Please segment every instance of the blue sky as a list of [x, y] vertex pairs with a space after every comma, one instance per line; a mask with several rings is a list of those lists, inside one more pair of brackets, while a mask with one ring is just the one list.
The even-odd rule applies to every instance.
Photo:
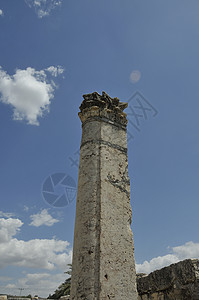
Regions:
[[[112, 97], [117, 97], [122, 101], [130, 101], [127, 111], [129, 120], [128, 137], [129, 174], [131, 181], [131, 202], [133, 209], [133, 220], [132, 227], [134, 235], [136, 264], [138, 272], [148, 272], [185, 258], [199, 258], [198, 218], [199, 172], [199, 139], [198, 135], [199, 121], [198, 115], [199, 105], [199, 21], [198, 17], [199, 1], [170, 0], [164, 1], [152, 0], [98, 1], [24, 0], [20, 1], [0, 0], [0, 37], [1, 41], [0, 54], [0, 142], [0, 197], [1, 201], [0, 224], [0, 293], [20, 294], [18, 288], [24, 288], [23, 294], [38, 294], [46, 297], [67, 277], [64, 273], [71, 259], [75, 213], [75, 201], [58, 208], [46, 202], [42, 195], [43, 183], [52, 174], [63, 173], [77, 184], [78, 168], [71, 162], [77, 160], [81, 136], [81, 124], [77, 114], [84, 94], [96, 91], [100, 93], [104, 90]], [[132, 112], [139, 100], [148, 110], [146, 119], [140, 110], [137, 124]], [[139, 99], [133, 95], [139, 91]], [[60, 185], [58, 193], [64, 193]]]

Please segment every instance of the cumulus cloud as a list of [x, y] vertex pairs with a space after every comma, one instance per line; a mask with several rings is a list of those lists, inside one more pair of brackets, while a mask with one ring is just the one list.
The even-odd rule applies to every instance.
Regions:
[[174, 247], [173, 250], [174, 254], [178, 256], [179, 260], [181, 260], [189, 258], [199, 258], [199, 243], [194, 243], [191, 241], [181, 246]]
[[0, 264], [0, 269], [9, 265], [23, 267], [37, 268], [41, 268], [49, 270], [53, 270], [57, 269], [65, 270], [68, 263], [71, 263], [72, 257], [72, 251], [68, 249], [69, 245], [67, 241], [58, 240], [54, 239], [34, 239], [27, 241], [19, 240], [14, 237], [24, 223], [20, 220], [11, 218], [7, 219], [2, 218], [0, 221], [0, 258], [1, 256]]
[[173, 263], [176, 263], [182, 260], [191, 258], [195, 258], [199, 259], [199, 243], [195, 243], [191, 241], [189, 242], [188, 242], [183, 245], [171, 248], [171, 254], [168, 254], [164, 256], [159, 256], [154, 258], [149, 261], [145, 261], [141, 264], [136, 264], [136, 269], [138, 273], [149, 273], [157, 269], [164, 268], [162, 267], [168, 266]]
[[46, 71], [50, 72], [51, 76], [55, 77], [62, 73], [64, 68], [51, 66], [48, 69], [37, 71], [33, 68], [29, 67], [25, 70], [17, 69], [15, 74], [11, 76], [9, 75], [0, 67], [0, 92], [1, 96], [0, 101], [11, 106], [14, 112], [13, 115], [14, 120], [26, 120], [28, 124], [35, 125], [39, 125], [38, 117], [43, 117], [45, 113], [49, 112], [50, 105], [51, 101], [54, 97], [54, 91], [56, 86], [53, 80], [50, 81], [48, 77]]
[[46, 16], [49, 16], [52, 10], [61, 5], [63, 0], [25, 0], [25, 1], [29, 7], [34, 8], [36, 13], [39, 18], [42, 18]]
[[43, 209], [42, 211], [36, 214], [30, 216], [30, 217], [32, 221], [29, 225], [37, 227], [44, 225], [49, 226], [51, 226], [60, 221], [54, 218], [49, 214], [47, 209]]
[[3, 12], [1, 8], [0, 11], [0, 16], [3, 16]]
[[9, 242], [12, 237], [19, 231], [20, 231], [20, 227], [24, 224], [20, 221], [22, 220], [10, 218], [8, 219], [1, 218], [0, 221], [0, 244], [3, 243]]
[[69, 243], [66, 241], [57, 240], [53, 239], [35, 239], [27, 241], [12, 239], [6, 243], [2, 243], [0, 246], [0, 255], [1, 259], [0, 264], [0, 268], [10, 265], [22, 267], [36, 268], [40, 268], [49, 270], [53, 270], [57, 268], [64, 270], [67, 264], [71, 262], [72, 252], [70, 251], [66, 253]]

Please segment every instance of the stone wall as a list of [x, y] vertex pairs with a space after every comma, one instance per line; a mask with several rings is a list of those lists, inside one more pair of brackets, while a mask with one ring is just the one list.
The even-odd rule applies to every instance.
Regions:
[[142, 274], [137, 276], [137, 287], [139, 295], [139, 300], [199, 300], [199, 259], [188, 259], [153, 272], [148, 275], [149, 276]]

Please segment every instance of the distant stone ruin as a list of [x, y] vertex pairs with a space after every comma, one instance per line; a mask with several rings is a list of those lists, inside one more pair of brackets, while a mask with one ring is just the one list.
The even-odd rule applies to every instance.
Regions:
[[139, 295], [139, 300], [199, 300], [199, 259], [188, 259], [153, 272], [148, 275], [141, 274], [137, 274], [137, 287]]

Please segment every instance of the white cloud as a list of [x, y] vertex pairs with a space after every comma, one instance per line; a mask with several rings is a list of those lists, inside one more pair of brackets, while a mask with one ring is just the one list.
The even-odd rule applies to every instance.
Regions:
[[65, 241], [53, 239], [34, 239], [27, 241], [19, 240], [14, 237], [19, 230], [20, 232], [20, 228], [23, 224], [21, 220], [9, 218], [10, 219], [5, 219], [1, 218], [0, 221], [0, 258], [1, 256], [0, 265], [0, 269], [9, 265], [22, 267], [39, 268], [50, 270], [58, 269], [65, 270], [68, 263], [71, 263], [72, 255], [72, 251], [68, 249], [69, 243]]
[[1, 211], [0, 212], [0, 217], [4, 217], [9, 218], [14, 216], [14, 213], [5, 213]]
[[3, 16], [3, 12], [1, 8], [0, 11], [0, 16]]
[[30, 217], [32, 221], [29, 225], [31, 225], [37, 227], [44, 225], [49, 226], [51, 226], [60, 221], [54, 218], [49, 214], [47, 209], [43, 209], [41, 212], [30, 216]]
[[61, 5], [63, 0], [25, 0], [25, 1], [29, 7], [34, 8], [39, 18], [42, 18], [46, 16], [49, 16], [52, 10]]
[[[6, 293], [11, 294], [12, 294], [14, 289], [15, 291], [17, 287], [21, 286], [25, 289], [25, 294], [30, 294], [34, 295], [36, 294], [42, 297], [47, 297], [51, 292], [51, 294], [57, 289], [60, 284], [64, 282], [67, 277], [67, 275], [63, 273], [52, 274], [48, 273], [28, 273], [23, 277], [18, 279], [15, 284], [7, 284], [5, 288]], [[65, 271], [67, 268], [66, 266]]]
[[[13, 116], [14, 120], [26, 120], [28, 124], [35, 125], [39, 125], [38, 118], [43, 117], [45, 113], [49, 112], [49, 109], [51, 101], [54, 97], [54, 90], [56, 86], [53, 81], [49, 82], [46, 72], [46, 70], [37, 71], [33, 68], [29, 67], [24, 70], [17, 69], [15, 74], [12, 76], [8, 75], [0, 66], [0, 91], [1, 97], [0, 99], [3, 103], [11, 105], [14, 111]], [[59, 75], [62, 69], [60, 66], [56, 67], [51, 66], [50, 68], [52, 76]], [[54, 69], [57, 69], [56, 73]], [[54, 70], [54, 75], [52, 71], [52, 70]]]
[[60, 66], [54, 67], [56, 66], [51, 66], [47, 68], [46, 71], [50, 72], [52, 76], [56, 77], [64, 72], [64, 68]]
[[176, 254], [180, 260], [182, 260], [188, 258], [199, 258], [199, 243], [194, 243], [191, 241], [181, 246], [174, 247], [173, 250], [174, 254]]
[[11, 219], [13, 218], [6, 219], [2, 218], [1, 220], [0, 218], [0, 244], [9, 242], [12, 237], [19, 231], [20, 231], [20, 227], [24, 224], [18, 219]]
[[65, 270], [67, 264], [71, 262], [72, 255], [72, 251], [66, 251], [69, 244], [67, 241], [56, 240], [52, 239], [35, 239], [27, 241], [19, 240], [15, 239], [11, 239], [8, 243], [2, 243], [0, 246], [0, 255], [1, 259], [0, 264], [0, 268], [10, 265], [22, 267], [37, 268], [45, 269], [49, 270], [53, 270], [57, 268]]
[[24, 206], [23, 210], [26, 212], [30, 211], [29, 210], [29, 207], [25, 205]]
[[39, 294], [40, 296], [47, 297], [49, 293], [53, 293], [56, 288], [67, 278], [67, 275], [63, 273], [68, 269], [67, 265], [71, 263], [72, 259], [72, 252], [69, 248], [69, 244], [67, 241], [57, 240], [55, 238], [49, 239], [32, 239], [28, 241], [18, 240], [15, 236], [20, 230], [23, 224], [22, 220], [11, 218], [7, 219], [1, 218], [0, 221], [0, 268], [4, 268], [8, 266], [13, 266], [26, 268], [43, 269], [47, 270], [46, 272], [26, 274], [25, 268], [21, 279], [18, 272], [17, 278], [12, 277], [0, 276], [0, 280], [4, 287], [4, 293], [13, 294], [19, 286], [24, 288], [25, 293], [34, 295]]
[[164, 268], [162, 267], [168, 266], [173, 263], [177, 263], [179, 261], [190, 258], [195, 258], [199, 259], [199, 243], [188, 242], [183, 245], [175, 247], [174, 246], [171, 250], [172, 253], [164, 256], [160, 256], [152, 259], [149, 261], [144, 261], [144, 263], [140, 264], [136, 264], [136, 269], [138, 273], [149, 273], [157, 269]]
[[173, 263], [175, 263], [179, 261], [179, 259], [174, 255], [168, 255], [170, 254], [163, 256], [161, 258], [161, 256], [154, 258], [149, 261], [144, 261], [144, 263], [140, 264], [136, 264], [136, 269], [138, 273], [147, 273], [147, 274], [157, 269], [160, 269]]

